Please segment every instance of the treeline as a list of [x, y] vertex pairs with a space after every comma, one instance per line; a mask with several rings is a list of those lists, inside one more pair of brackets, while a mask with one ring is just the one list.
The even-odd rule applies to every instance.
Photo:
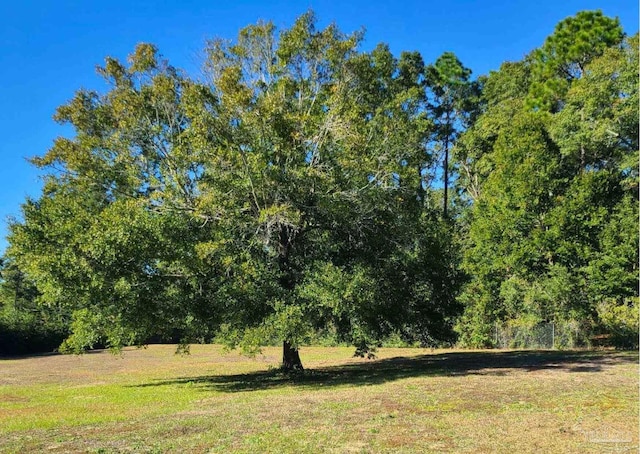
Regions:
[[458, 297], [466, 308], [458, 324], [462, 342], [468, 345], [490, 345], [492, 328], [496, 321], [529, 326], [545, 321], [581, 326], [584, 333], [610, 334], [615, 345], [638, 345], [638, 35], [626, 39], [616, 21], [585, 11], [560, 23], [545, 43], [520, 62], [507, 63], [484, 80], [483, 112], [456, 144], [460, 173], [459, 183], [472, 201], [461, 222], [465, 230], [463, 268], [471, 279]]
[[359, 50], [362, 34], [343, 35], [334, 25], [317, 31], [313, 14], [307, 12], [289, 29], [278, 33], [270, 22], [243, 28], [234, 42], [211, 40], [205, 47], [204, 80], [193, 79], [160, 58], [154, 45], [139, 45], [126, 64], [110, 57], [98, 70], [110, 86], [105, 93], [83, 90], [56, 112], [56, 121], [74, 126], [74, 138], [61, 138], [33, 164], [50, 171], [41, 197], [23, 204], [23, 220], [13, 222], [2, 272], [0, 353], [52, 347], [65, 338], [63, 349], [74, 352], [100, 345], [116, 348], [153, 339], [187, 342], [216, 340], [251, 351], [275, 339], [284, 341], [283, 366], [302, 367], [296, 348], [319, 337], [352, 344], [364, 356], [386, 339], [429, 345], [492, 346], [495, 323], [527, 327], [546, 322], [580, 327], [586, 344], [592, 335], [604, 335], [617, 347], [638, 345], [638, 36], [626, 37], [617, 21], [596, 12], [582, 12], [559, 23], [546, 42], [523, 59], [477, 79], [451, 52], [426, 65], [418, 52], [404, 52], [396, 59], [384, 44], [367, 53]]

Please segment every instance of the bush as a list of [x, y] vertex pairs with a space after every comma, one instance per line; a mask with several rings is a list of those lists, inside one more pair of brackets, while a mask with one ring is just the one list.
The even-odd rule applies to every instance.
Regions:
[[609, 335], [608, 340], [610, 346], [622, 349], [637, 349], [639, 345], [639, 325], [638, 298], [622, 301], [624, 302], [607, 301], [600, 304], [597, 308], [598, 316], [600, 324], [599, 329], [603, 334]]
[[59, 324], [48, 321], [39, 312], [33, 313], [17, 310], [12, 307], [0, 307], [0, 355], [4, 356], [51, 352], [57, 349], [68, 334], [67, 330]]

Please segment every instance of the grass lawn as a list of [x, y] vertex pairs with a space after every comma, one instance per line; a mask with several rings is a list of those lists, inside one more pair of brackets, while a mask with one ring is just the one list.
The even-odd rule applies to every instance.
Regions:
[[385, 452], [536, 452], [638, 452], [638, 354], [634, 352], [596, 352], [466, 351], [380, 348], [377, 361], [352, 358], [352, 348], [303, 347], [300, 354], [307, 371], [302, 375], [286, 377], [273, 370], [280, 360], [280, 348], [266, 348], [261, 356], [249, 359], [234, 352], [225, 354], [219, 346], [194, 345], [188, 357], [174, 355], [175, 346], [151, 346], [147, 349], [127, 349], [121, 357], [102, 351], [79, 356], [50, 355], [0, 360], [0, 452], [95, 452], [244, 452], [248, 453]]

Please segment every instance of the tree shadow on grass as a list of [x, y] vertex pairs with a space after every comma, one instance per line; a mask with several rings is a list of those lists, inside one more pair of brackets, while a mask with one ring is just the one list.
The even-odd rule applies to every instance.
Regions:
[[238, 392], [264, 390], [287, 386], [295, 386], [319, 389], [344, 385], [359, 386], [380, 384], [405, 378], [430, 376], [507, 375], [514, 369], [529, 372], [544, 370], [555, 370], [572, 373], [599, 372], [611, 366], [639, 361], [637, 355], [632, 353], [580, 351], [563, 352], [553, 351], [518, 351], [500, 352], [490, 351], [488, 352], [463, 352], [439, 353], [410, 357], [399, 357], [311, 369], [300, 372], [287, 374], [279, 370], [260, 371], [245, 374], [184, 377], [144, 384], [137, 386], [143, 387], [181, 384], [200, 387], [204, 389], [226, 392]]

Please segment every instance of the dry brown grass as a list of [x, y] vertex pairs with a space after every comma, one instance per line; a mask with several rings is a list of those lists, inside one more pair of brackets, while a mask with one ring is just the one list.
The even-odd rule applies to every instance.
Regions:
[[267, 348], [259, 358], [246, 358], [234, 353], [224, 354], [219, 346], [193, 346], [190, 357], [175, 356], [173, 346], [152, 346], [146, 350], [128, 349], [121, 358], [102, 351], [78, 357], [57, 355], [0, 360], [0, 452], [347, 452], [569, 452], [638, 451], [638, 354], [631, 352], [564, 352], [434, 351], [419, 349], [381, 349], [375, 362], [350, 357], [353, 349], [310, 347], [301, 350], [307, 373], [288, 377], [269, 367], [278, 364], [280, 349]]

